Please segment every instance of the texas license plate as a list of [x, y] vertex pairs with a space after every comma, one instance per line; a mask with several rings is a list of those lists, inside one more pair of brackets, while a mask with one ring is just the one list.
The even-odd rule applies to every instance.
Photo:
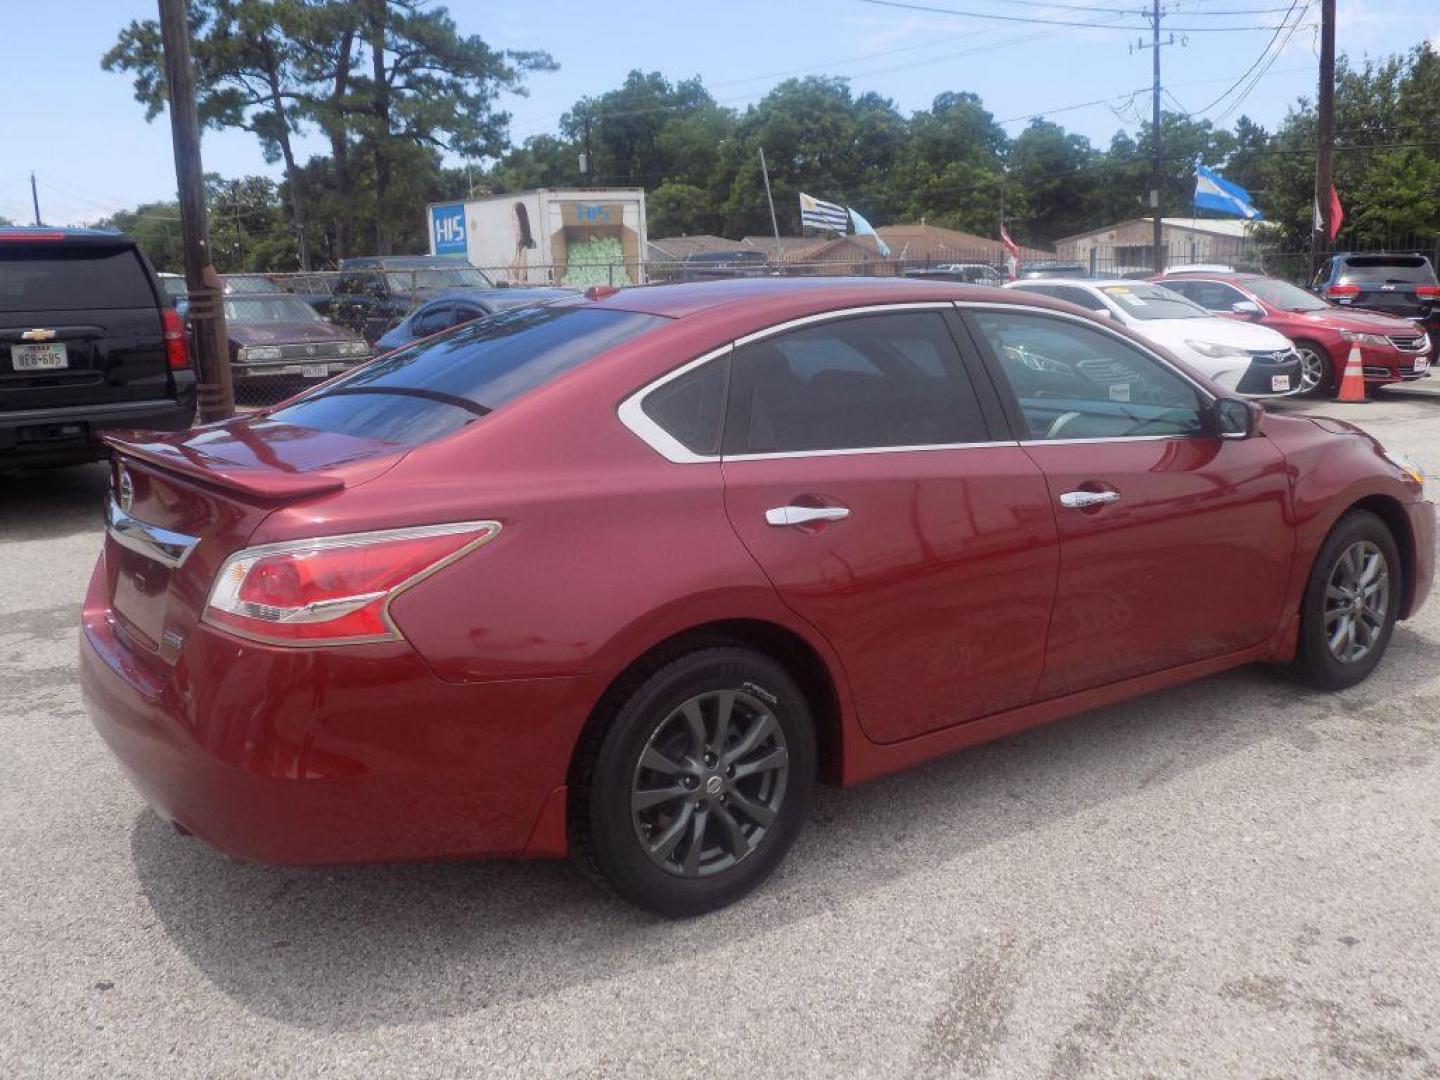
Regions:
[[11, 346], [11, 358], [14, 371], [30, 371], [63, 369], [68, 367], [66, 345], [62, 343], [48, 343], [46, 344], [17, 344]]
[[1274, 375], [1271, 380], [1273, 392], [1288, 391], [1291, 387], [1290, 375]]
[[1427, 356], [1419, 356], [1415, 358], [1413, 368], [1417, 372], [1427, 370], [1430, 365], [1430, 358]]
[[317, 364], [305, 364], [301, 365], [301, 373], [303, 377], [310, 378], [325, 378], [328, 374], [328, 368], [326, 364], [321, 363]]

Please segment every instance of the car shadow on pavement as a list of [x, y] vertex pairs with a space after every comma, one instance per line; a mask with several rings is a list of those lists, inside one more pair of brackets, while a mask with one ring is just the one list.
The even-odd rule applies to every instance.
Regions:
[[98, 533], [104, 527], [103, 502], [109, 481], [108, 467], [103, 462], [84, 466], [18, 473], [0, 473], [0, 541], [44, 540], [90, 531]]
[[471, 1013], [481, 1020], [486, 1009], [637, 971], [662, 971], [669, 962], [701, 951], [737, 948], [804, 919], [837, 915], [866, 894], [918, 873], [975, 873], [980, 850], [1159, 785], [1270, 740], [1284, 740], [1301, 753], [1335, 736], [1336, 718], [1384, 724], [1392, 703], [1408, 696], [1417, 710], [1432, 705], [1421, 685], [1438, 667], [1440, 647], [1401, 626], [1386, 664], [1366, 684], [1336, 696], [1308, 691], [1263, 668], [1243, 669], [1020, 734], [852, 790], [821, 789], [807, 827], [776, 877], [749, 899], [699, 920], [667, 923], [607, 897], [566, 863], [462, 862], [321, 868], [277, 868], [229, 861], [143, 812], [132, 827], [132, 857], [140, 885], [169, 938], [201, 972], [245, 1009], [283, 1023], [318, 1030], [359, 1030]]

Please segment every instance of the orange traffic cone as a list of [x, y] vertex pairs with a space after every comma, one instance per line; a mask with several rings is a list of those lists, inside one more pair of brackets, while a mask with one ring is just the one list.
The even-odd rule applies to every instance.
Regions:
[[1365, 390], [1362, 356], [1359, 344], [1354, 344], [1349, 352], [1336, 400], [1343, 403], [1363, 403], [1367, 401]]

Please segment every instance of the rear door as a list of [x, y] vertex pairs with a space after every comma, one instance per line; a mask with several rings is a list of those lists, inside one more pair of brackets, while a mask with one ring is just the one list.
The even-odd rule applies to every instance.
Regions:
[[0, 411], [151, 400], [168, 396], [170, 389], [159, 296], [149, 271], [133, 244], [64, 239], [25, 240], [0, 243]]
[[1007, 442], [955, 346], [950, 305], [917, 305], [834, 315], [738, 341], [731, 363], [723, 456], [726, 508], [734, 528], [788, 605], [827, 638], [842, 660], [863, 728], [876, 741], [890, 743], [1029, 702], [1040, 673], [1057, 568], [1054, 518], [1041, 472], [1013, 440]]
[[1279, 624], [1294, 540], [1288, 520], [1289, 489], [1284, 458], [1268, 439], [1221, 440], [1210, 428], [1208, 395], [1172, 368], [1124, 338], [1078, 319], [1033, 311], [976, 308], [966, 314], [1026, 451], [1044, 473], [1058, 523], [1061, 557], [1055, 607], [1038, 697], [1054, 697], [1255, 646], [1268, 638]]

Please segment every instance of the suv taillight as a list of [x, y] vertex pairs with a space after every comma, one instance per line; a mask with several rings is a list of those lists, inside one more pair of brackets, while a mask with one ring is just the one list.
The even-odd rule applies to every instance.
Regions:
[[1417, 297], [1428, 299], [1440, 299], [1440, 285], [1418, 285], [1415, 290]]
[[1355, 284], [1336, 284], [1327, 286], [1325, 293], [1328, 298], [1346, 297], [1353, 297], [1358, 296], [1361, 290], [1359, 285]]
[[189, 369], [190, 363], [186, 331], [183, 319], [175, 309], [168, 306], [162, 309], [162, 317], [167, 363], [170, 370], [180, 370]]
[[212, 587], [203, 618], [208, 623], [245, 638], [281, 645], [326, 645], [395, 640], [402, 636], [388, 614], [391, 601], [402, 591], [452, 561], [494, 538], [502, 528], [496, 521], [477, 521], [283, 542], [246, 549], [227, 558]]

